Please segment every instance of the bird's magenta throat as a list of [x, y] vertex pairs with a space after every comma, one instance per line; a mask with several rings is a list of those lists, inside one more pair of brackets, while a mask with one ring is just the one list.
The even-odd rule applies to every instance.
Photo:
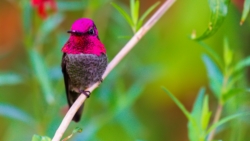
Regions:
[[69, 54], [78, 54], [82, 53], [87, 54], [94, 54], [98, 56], [100, 56], [102, 54], [106, 54], [106, 50], [104, 46], [99, 39], [95, 36], [83, 37], [71, 36], [64, 46], [63, 45], [62, 52]]

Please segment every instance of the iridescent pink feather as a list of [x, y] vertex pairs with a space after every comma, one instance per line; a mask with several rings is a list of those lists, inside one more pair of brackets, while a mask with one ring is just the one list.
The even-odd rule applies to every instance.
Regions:
[[[98, 31], [94, 23], [91, 19], [86, 18], [83, 18], [76, 20], [73, 24], [70, 31], [74, 31], [79, 32], [84, 34], [82, 35], [77, 35], [71, 34], [69, 39], [62, 49], [62, 50], [64, 53], [73, 54], [78, 54], [82, 53], [87, 54], [94, 54], [98, 56], [99, 56], [103, 53], [104, 54], [106, 54], [106, 50], [104, 46], [99, 39], [98, 35]], [[94, 35], [91, 35], [87, 34], [88, 32], [92, 27], [94, 31]]]

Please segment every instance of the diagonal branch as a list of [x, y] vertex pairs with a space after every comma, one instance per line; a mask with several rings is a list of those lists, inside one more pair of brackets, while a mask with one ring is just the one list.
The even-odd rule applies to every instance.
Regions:
[[[107, 67], [107, 68], [102, 77], [104, 79], [113, 69], [124, 57], [138, 42], [147, 32], [161, 17], [172, 5], [175, 1], [176, 0], [169, 0], [162, 4], [162, 5], [154, 14], [138, 31], [131, 39], [122, 49], [114, 58], [109, 64]], [[52, 140], [53, 141], [59, 141], [70, 123], [73, 117], [79, 108], [86, 99], [86, 96], [82, 94], [78, 98], [71, 107], [65, 116], [59, 127], [56, 132]], [[91, 92], [99, 86], [99, 82], [97, 82], [89, 88], [86, 90]]]

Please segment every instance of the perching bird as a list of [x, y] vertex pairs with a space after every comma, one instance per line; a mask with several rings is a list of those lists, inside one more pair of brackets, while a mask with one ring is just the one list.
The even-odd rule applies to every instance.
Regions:
[[[107, 61], [106, 50], [104, 46], [100, 40], [98, 36], [98, 31], [94, 23], [91, 19], [86, 18], [82, 18], [75, 21], [72, 26], [70, 31], [67, 32], [70, 33], [70, 37], [62, 49], [63, 54], [62, 61], [62, 72], [63, 72], [66, 91], [69, 107], [73, 106], [72, 105], [81, 93], [89, 97], [90, 92], [84, 91], [95, 83], [99, 81], [100, 83], [102, 80], [102, 76], [106, 68], [108, 63]], [[84, 104], [79, 108], [79, 109], [73, 118], [74, 121], [77, 122], [80, 120]]]

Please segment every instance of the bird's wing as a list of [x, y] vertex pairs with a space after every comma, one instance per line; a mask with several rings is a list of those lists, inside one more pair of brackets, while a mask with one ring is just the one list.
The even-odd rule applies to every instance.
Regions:
[[[67, 71], [66, 68], [66, 64], [67, 66], [68, 60], [66, 54], [67, 53], [64, 53], [62, 58], [62, 62], [61, 65], [64, 78], [64, 80], [66, 92], [67, 99], [69, 107], [73, 106], [72, 105], [78, 97], [79, 95], [78, 93], [71, 91], [70, 90], [69, 86], [71, 82]], [[72, 120], [74, 120], [76, 122], [80, 121], [81, 115], [82, 115], [82, 111], [84, 106], [84, 103], [83, 103], [76, 113]]]
[[71, 107], [72, 103], [71, 101], [70, 103], [69, 92], [69, 85], [70, 81], [69, 76], [66, 69], [67, 60], [66, 57], [66, 53], [64, 53], [62, 57], [62, 64], [61, 62], [62, 72], [64, 77], [64, 81], [66, 92], [68, 103]]

